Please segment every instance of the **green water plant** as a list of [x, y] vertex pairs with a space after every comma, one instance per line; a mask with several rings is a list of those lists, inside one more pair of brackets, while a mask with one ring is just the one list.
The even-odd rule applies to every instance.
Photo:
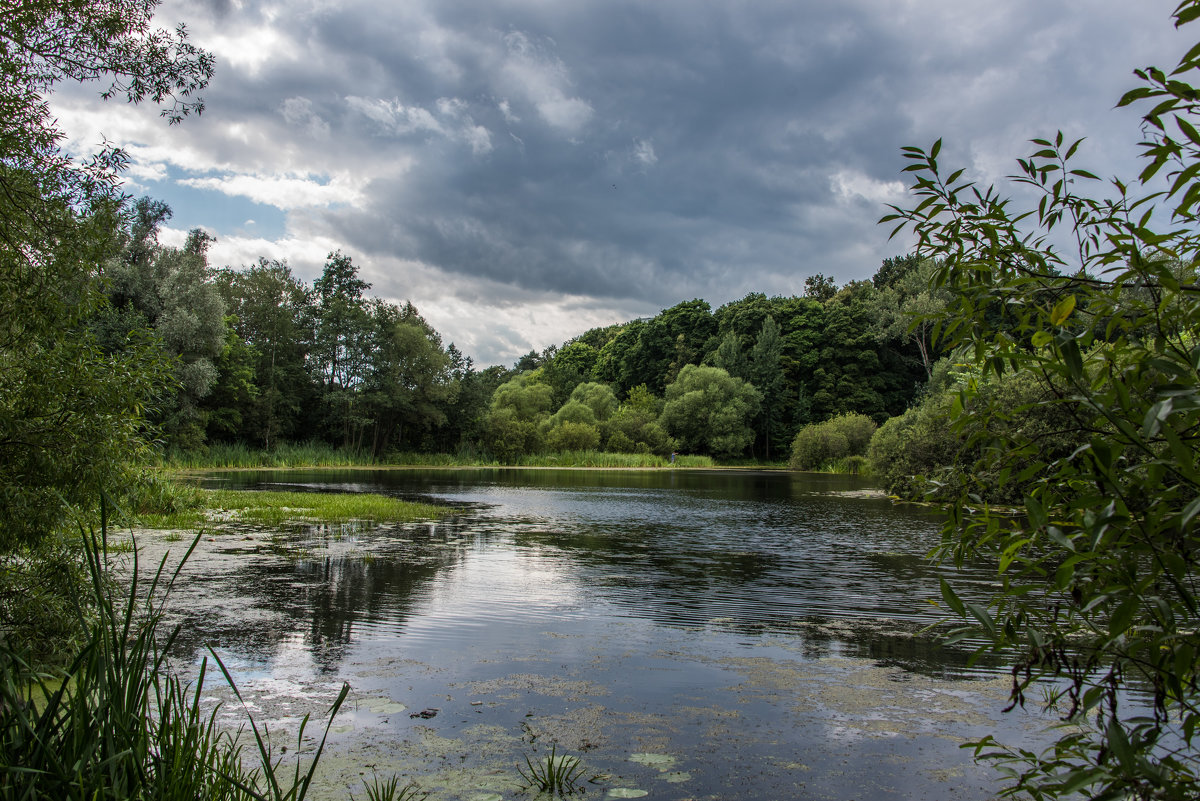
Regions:
[[191, 528], [207, 523], [206, 513], [217, 513], [220, 518], [229, 522], [273, 526], [296, 520], [331, 523], [359, 520], [375, 522], [407, 522], [444, 516], [449, 510], [445, 507], [407, 501], [373, 493], [339, 493], [219, 489], [215, 490], [198, 490], [196, 505], [189, 509], [163, 514], [144, 513], [137, 518], [140, 525], [153, 528]]
[[[57, 799], [96, 801], [140, 798], [239, 801], [303, 801], [325, 742], [324, 736], [303, 768], [298, 755], [290, 778], [254, 721], [250, 720], [260, 759], [244, 754], [240, 738], [217, 725], [218, 707], [205, 712], [201, 698], [210, 662], [203, 660], [196, 678], [187, 683], [171, 670], [167, 657], [180, 629], [163, 630], [162, 603], [179, 575], [179, 567], [169, 574], [163, 561], [144, 584], [133, 551], [126, 598], [113, 589], [108, 577], [107, 524], [102, 514], [100, 536], [86, 533], [84, 549], [93, 596], [77, 604], [88, 635], [64, 669], [40, 674], [0, 638], [0, 799]], [[349, 691], [346, 684], [329, 712], [330, 723]], [[213, 657], [232, 685], [232, 679], [214, 652]], [[183, 560], [197, 547], [194, 539]]]
[[578, 757], [567, 755], [557, 755], [556, 745], [552, 745], [551, 752], [540, 760], [534, 761], [526, 754], [524, 766], [518, 765], [518, 771], [528, 788], [552, 795], [568, 795], [579, 791], [579, 781], [584, 769]]
[[393, 775], [385, 781], [373, 772], [370, 782], [363, 780], [368, 801], [414, 801], [427, 795], [414, 782], [401, 786], [399, 776]]

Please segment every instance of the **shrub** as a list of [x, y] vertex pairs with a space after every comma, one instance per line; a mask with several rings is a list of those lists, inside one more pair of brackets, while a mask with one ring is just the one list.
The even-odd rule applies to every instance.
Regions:
[[846, 413], [821, 423], [807, 425], [799, 431], [793, 441], [792, 454], [789, 465], [792, 469], [807, 470], [817, 470], [834, 461], [850, 456], [864, 456], [876, 425], [870, 418], [860, 414]]
[[587, 423], [563, 422], [550, 430], [545, 439], [546, 446], [552, 452], [575, 451], [587, 451], [596, 449], [599, 445], [600, 435], [596, 427]]

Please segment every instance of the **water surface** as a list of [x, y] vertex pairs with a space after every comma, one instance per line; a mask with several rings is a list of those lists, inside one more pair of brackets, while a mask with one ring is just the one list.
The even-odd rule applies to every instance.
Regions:
[[[183, 658], [194, 663], [211, 643], [231, 668], [255, 712], [281, 733], [296, 730], [300, 715], [320, 715], [344, 679], [352, 685], [351, 703], [337, 719], [321, 782], [329, 797], [364, 796], [360, 776], [401, 774], [438, 798], [488, 800], [524, 797], [516, 766], [556, 748], [583, 758], [586, 797], [605, 798], [618, 788], [643, 790], [653, 799], [812, 798], [990, 798], [995, 781], [957, 746], [966, 739], [997, 731], [1011, 741], [1029, 741], [1034, 720], [1001, 713], [1008, 681], [991, 665], [966, 666], [966, 653], [944, 649], [918, 631], [937, 620], [938, 571], [922, 558], [937, 541], [940, 520], [926, 509], [892, 504], [854, 477], [737, 471], [599, 471], [475, 469], [236, 473], [212, 478], [220, 483], [292, 489], [370, 491], [452, 505], [456, 511], [447, 521], [375, 528], [298, 526], [285, 531], [249, 530], [206, 537], [171, 605], [172, 613], [184, 623]], [[990, 575], [981, 569], [954, 577], [963, 595], [983, 590]]]

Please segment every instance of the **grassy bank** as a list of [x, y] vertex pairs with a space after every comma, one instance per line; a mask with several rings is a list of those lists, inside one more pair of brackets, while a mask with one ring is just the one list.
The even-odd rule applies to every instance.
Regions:
[[[478, 453], [439, 454], [417, 453], [390, 453], [381, 458], [364, 451], [336, 449], [321, 443], [284, 444], [269, 451], [238, 444], [214, 444], [202, 453], [170, 452], [163, 458], [163, 466], [174, 469], [192, 470], [197, 469], [398, 466], [462, 467], [498, 466], [543, 467], [650, 468], [671, 467], [670, 458], [654, 454], [635, 454], [588, 451], [527, 455], [504, 463]], [[673, 466], [681, 468], [718, 466], [710, 456], [679, 455]]]

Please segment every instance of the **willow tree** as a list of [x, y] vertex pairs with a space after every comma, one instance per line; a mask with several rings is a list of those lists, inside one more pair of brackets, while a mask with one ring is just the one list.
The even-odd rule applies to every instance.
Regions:
[[212, 56], [190, 45], [182, 27], [171, 33], [150, 27], [155, 0], [125, 0], [121, 2], [18, 0], [6, 4], [0, 18], [0, 551], [35, 541], [59, 521], [65, 508], [94, 499], [99, 489], [111, 484], [142, 441], [139, 421], [165, 373], [145, 349], [130, 348], [114, 354], [100, 349], [81, 323], [103, 301], [97, 266], [113, 251], [123, 201], [117, 181], [126, 159], [122, 151], [108, 146], [81, 163], [73, 160], [60, 147], [62, 136], [46, 100], [62, 82], [99, 82], [102, 97], [157, 103], [170, 123], [203, 109], [195, 93], [205, 87], [212, 72]]
[[[1035, 685], [1047, 708], [1066, 723], [1049, 749], [1039, 752], [982, 738], [976, 754], [997, 761], [1010, 779], [1006, 792], [1041, 798], [1196, 798], [1200, 791], [1195, 737], [1200, 720], [1200, 586], [1200, 275], [1200, 159], [1199, 43], [1169, 72], [1153, 67], [1135, 71], [1141, 83], [1118, 103], [1144, 106], [1143, 171], [1102, 184], [1094, 172], [1077, 166], [1081, 143], [1056, 136], [1034, 140], [1035, 152], [1019, 161], [1015, 184], [1038, 195], [1036, 204], [1021, 210], [995, 186], [980, 187], [939, 165], [940, 140], [928, 149], [906, 147], [914, 203], [882, 218], [916, 234], [921, 256], [939, 260], [932, 283], [951, 292], [948, 309], [936, 319], [942, 342], [974, 359], [979, 375], [1015, 375], [1042, 388], [1037, 401], [1067, 418], [1080, 445], [1066, 452], [1049, 451], [1013, 419], [1029, 410], [998, 403], [986, 394], [986, 380], [970, 381], [952, 406], [953, 422], [980, 454], [978, 470], [1025, 489], [1019, 513], [990, 508], [968, 484], [954, 504], [938, 553], [943, 560], [992, 559], [998, 572], [997, 591], [986, 602], [968, 602], [943, 582], [943, 602], [960, 625], [951, 639], [979, 638], [1012, 660], [1011, 704], [1025, 705]], [[1173, 13], [1179, 27], [1200, 17], [1200, 1], [1186, 0]]]

